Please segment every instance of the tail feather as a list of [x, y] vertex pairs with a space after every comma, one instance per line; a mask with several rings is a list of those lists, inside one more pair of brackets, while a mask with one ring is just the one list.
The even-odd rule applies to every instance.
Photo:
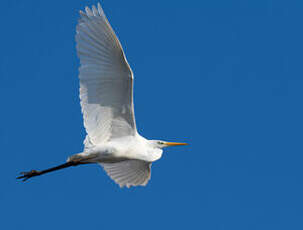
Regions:
[[78, 153], [73, 155], [69, 157], [68, 156], [67, 162], [71, 162], [72, 161], [76, 162], [89, 163], [93, 163], [97, 162], [94, 160], [97, 158], [97, 154], [89, 154], [89, 155], [83, 152], [82, 153]]

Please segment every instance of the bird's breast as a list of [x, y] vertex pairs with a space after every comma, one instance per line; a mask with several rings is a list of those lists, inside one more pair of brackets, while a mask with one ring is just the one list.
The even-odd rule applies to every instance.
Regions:
[[133, 159], [146, 161], [151, 162], [158, 160], [162, 155], [162, 149], [152, 148], [143, 140], [132, 138], [125, 139], [121, 139], [106, 143], [96, 147], [91, 151], [98, 156], [98, 162], [106, 161], [110, 160], [111, 161], [118, 161], [122, 159]]

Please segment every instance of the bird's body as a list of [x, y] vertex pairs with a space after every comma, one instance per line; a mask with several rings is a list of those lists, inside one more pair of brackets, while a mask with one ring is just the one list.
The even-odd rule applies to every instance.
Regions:
[[127, 61], [121, 45], [118, 39], [110, 25], [102, 9], [100, 3], [97, 8], [93, 5], [92, 9], [86, 7], [84, 12], [80, 11], [81, 17], [77, 26], [76, 43], [77, 41], [77, 52], [80, 59], [79, 77], [80, 81], [80, 101], [83, 115], [84, 123], [87, 135], [84, 141], [84, 149], [82, 153], [75, 154], [68, 158], [67, 163], [48, 169], [41, 171], [34, 170], [22, 174], [19, 179], [26, 179], [52, 171], [76, 165], [92, 163], [99, 163], [111, 178], [121, 186], [129, 186], [145, 185], [150, 178], [150, 171], [151, 163], [161, 158], [164, 147], [178, 145], [184, 145], [184, 143], [177, 143], [154, 140], [148, 140], [138, 134], [136, 126], [134, 114], [133, 93], [133, 73]]
[[92, 147], [81, 153], [72, 156], [67, 160], [70, 161], [76, 159], [80, 159], [84, 161], [96, 163], [112, 163], [119, 162], [123, 160], [140, 160], [148, 162], [153, 162], [161, 158], [163, 150], [158, 148], [151, 142], [140, 135], [130, 136], [120, 138]]

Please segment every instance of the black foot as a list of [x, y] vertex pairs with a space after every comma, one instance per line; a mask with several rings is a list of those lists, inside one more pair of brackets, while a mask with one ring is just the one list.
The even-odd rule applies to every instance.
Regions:
[[23, 172], [19, 173], [22, 175], [16, 178], [17, 179], [22, 179], [22, 181], [25, 181], [32, 177], [40, 175], [40, 172], [35, 170], [32, 170], [28, 172]]

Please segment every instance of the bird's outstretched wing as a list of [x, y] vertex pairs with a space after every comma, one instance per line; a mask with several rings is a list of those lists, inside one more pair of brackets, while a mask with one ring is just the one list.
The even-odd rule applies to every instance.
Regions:
[[151, 163], [140, 160], [126, 160], [121, 162], [113, 163], [100, 163], [109, 176], [118, 184], [122, 187], [126, 186], [128, 187], [142, 185], [146, 185], [148, 182], [150, 178], [151, 174]]
[[80, 11], [81, 17], [78, 23], [76, 36], [77, 50], [81, 65], [79, 69], [80, 87], [80, 95], [82, 111], [84, 118], [84, 125], [88, 134], [84, 142], [86, 147], [102, 143], [115, 138], [137, 134], [133, 106], [133, 74], [127, 61], [120, 43], [109, 23], [99, 3], [97, 9], [94, 5], [91, 9], [86, 7], [84, 12]]

